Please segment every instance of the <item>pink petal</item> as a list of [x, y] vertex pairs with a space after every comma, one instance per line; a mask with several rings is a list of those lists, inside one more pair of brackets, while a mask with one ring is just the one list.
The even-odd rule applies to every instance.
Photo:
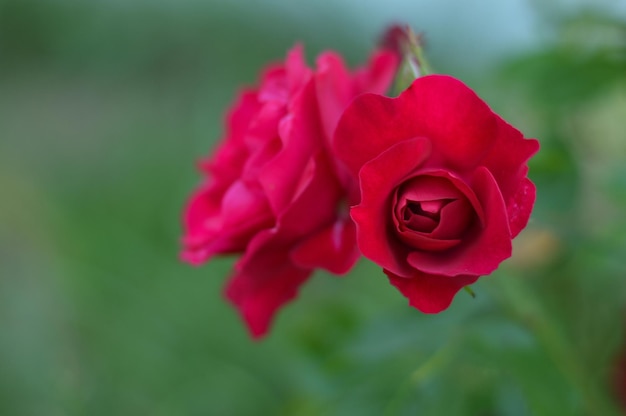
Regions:
[[326, 154], [318, 153], [314, 158], [310, 160], [305, 169], [304, 180], [299, 185], [293, 200], [279, 218], [279, 227], [283, 230], [288, 230], [290, 237], [305, 238], [331, 225], [336, 221], [338, 215], [338, 209], [343, 197], [343, 191], [336, 179], [331, 168], [331, 162]]
[[380, 50], [373, 53], [366, 67], [360, 68], [356, 71], [355, 75], [356, 93], [367, 93], [384, 94], [389, 90], [394, 78], [400, 62], [398, 55], [394, 51], [386, 50]]
[[295, 96], [311, 78], [313, 71], [307, 67], [304, 56], [304, 47], [300, 44], [296, 44], [288, 53], [286, 59], [285, 66], [287, 74], [287, 81], [289, 89], [289, 96]]
[[397, 288], [404, 296], [408, 298], [409, 304], [424, 313], [438, 313], [448, 308], [457, 292], [465, 286], [469, 285], [475, 282], [479, 278], [476, 276], [454, 276], [456, 277], [434, 275], [422, 273], [418, 273], [409, 278], [397, 276], [390, 272], [385, 270], [391, 284]]
[[208, 260], [216, 254], [225, 254], [243, 251], [251, 237], [261, 230], [273, 226], [274, 219], [263, 195], [250, 189], [242, 181], [236, 181], [223, 196], [210, 188], [203, 190], [194, 195], [187, 208], [185, 221], [186, 231], [182, 241], [184, 248], [180, 258], [196, 266]]
[[352, 174], [356, 176], [363, 165], [397, 143], [420, 135], [413, 134], [413, 116], [406, 118], [400, 112], [396, 100], [373, 94], [365, 94], [356, 98], [346, 109], [340, 119], [336, 128], [333, 143], [334, 151]]
[[337, 204], [341, 200], [342, 194], [336, 183], [330, 169], [330, 163], [324, 154], [319, 154], [310, 163], [306, 180], [295, 198], [278, 219], [276, 226], [272, 229], [259, 232], [251, 241], [244, 255], [237, 265], [237, 271], [226, 287], [226, 295], [238, 309], [247, 324], [252, 335], [257, 338], [265, 334], [276, 312], [286, 303], [296, 296], [299, 287], [312, 274], [312, 269], [295, 263], [291, 257], [293, 248], [301, 242], [318, 233], [335, 220]]
[[237, 308], [253, 337], [259, 338], [266, 334], [275, 315], [282, 306], [297, 296], [300, 285], [304, 283], [312, 273], [312, 269], [305, 269], [295, 266], [289, 259], [289, 245], [282, 242], [280, 237], [275, 230], [270, 230], [258, 234], [251, 243], [249, 251], [236, 265], [236, 271], [229, 281], [225, 289], [225, 295]]
[[323, 145], [323, 136], [317, 115], [317, 104], [313, 82], [311, 80], [305, 87], [301, 94], [292, 102], [289, 116], [283, 119], [279, 128], [280, 137], [283, 144], [282, 148], [270, 162], [265, 165], [258, 179], [267, 195], [269, 203], [277, 216], [290, 205], [299, 183], [303, 180], [303, 170], [311, 158]]
[[231, 108], [227, 116], [227, 132], [224, 139], [220, 143], [210, 157], [200, 162], [200, 169], [205, 173], [218, 177], [220, 181], [226, 181], [228, 184], [238, 178], [248, 155], [245, 143], [245, 136], [247, 133], [249, 125], [260, 109], [261, 105], [258, 101], [256, 92], [252, 90], [246, 90], [241, 93]]
[[387, 91], [393, 80], [398, 64], [398, 58], [390, 51], [380, 51], [373, 54], [367, 66], [357, 69], [352, 76], [340, 55], [330, 52], [322, 53], [317, 60], [316, 85], [317, 94], [320, 105], [320, 114], [326, 135], [331, 140], [339, 118], [353, 98], [362, 93], [373, 93], [382, 94]]
[[181, 253], [181, 259], [194, 265], [199, 265], [208, 259], [219, 251], [224, 252], [229, 252], [243, 250], [243, 246], [216, 246], [213, 244], [218, 237], [221, 228], [220, 207], [221, 198], [223, 191], [212, 185], [205, 185], [193, 194], [188, 203], [184, 211], [183, 216], [184, 235], [182, 239], [183, 249]]
[[356, 243], [356, 229], [352, 220], [348, 219], [339, 220], [303, 241], [294, 248], [291, 252], [291, 259], [297, 265], [304, 268], [322, 268], [336, 274], [342, 274], [346, 273], [354, 266], [360, 255]]
[[222, 220], [221, 228], [223, 234], [230, 234], [234, 230], [244, 228], [248, 228], [253, 232], [259, 231], [256, 225], [267, 224], [272, 222], [273, 218], [265, 197], [258, 189], [251, 188], [241, 181], [236, 181], [223, 196], [222, 200], [220, 217]]
[[332, 138], [335, 127], [339, 118], [354, 95], [350, 74], [342, 58], [334, 52], [325, 52], [320, 55], [317, 60], [317, 70], [315, 76], [316, 91], [319, 102], [319, 110], [325, 134], [328, 139]]

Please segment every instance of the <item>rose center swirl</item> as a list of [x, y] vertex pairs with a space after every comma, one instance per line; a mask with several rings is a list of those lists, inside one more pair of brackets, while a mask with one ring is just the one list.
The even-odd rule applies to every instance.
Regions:
[[395, 226], [395, 232], [402, 241], [416, 248], [431, 251], [438, 251], [447, 249], [459, 244], [476, 219], [476, 213], [466, 197], [455, 185], [445, 178], [429, 176], [420, 176], [409, 180], [396, 189], [393, 204], [393, 222]]

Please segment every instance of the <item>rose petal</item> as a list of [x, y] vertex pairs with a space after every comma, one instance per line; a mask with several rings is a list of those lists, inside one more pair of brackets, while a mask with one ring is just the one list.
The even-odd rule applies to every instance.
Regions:
[[258, 93], [258, 99], [260, 103], [275, 102], [285, 103], [288, 99], [288, 86], [286, 80], [286, 75], [285, 66], [278, 64], [274, 64], [266, 67], [263, 72], [261, 79], [261, 82]]
[[438, 226], [433, 230], [432, 235], [433, 238], [444, 239], [459, 238], [467, 231], [473, 219], [476, 219], [474, 211], [468, 201], [463, 196], [462, 198], [452, 201], [443, 207], [440, 212], [440, 217]]
[[317, 60], [317, 71], [315, 75], [316, 90], [319, 103], [319, 110], [325, 133], [329, 139], [333, 137], [333, 133], [339, 118], [351, 100], [354, 96], [352, 82], [349, 72], [342, 58], [334, 52], [325, 52], [320, 55]]
[[402, 220], [401, 223], [404, 227], [411, 230], [425, 233], [429, 233], [438, 226], [438, 222], [430, 218], [420, 215], [411, 214], [410, 218], [407, 220]]
[[400, 61], [399, 57], [394, 51], [384, 50], [380, 50], [373, 53], [366, 67], [358, 69], [355, 74], [356, 93], [366, 93], [385, 94], [391, 85], [395, 76]]
[[326, 136], [332, 140], [338, 120], [352, 99], [359, 94], [366, 93], [384, 94], [390, 86], [398, 65], [398, 58], [391, 51], [378, 51], [373, 54], [366, 66], [355, 71], [354, 77], [351, 75], [340, 55], [332, 52], [322, 53], [317, 60], [317, 70], [315, 75], [318, 99], [320, 104], [320, 114]]
[[323, 134], [317, 118], [317, 103], [315, 95], [315, 87], [311, 79], [304, 88], [302, 92], [292, 103], [289, 116], [284, 118], [279, 127], [279, 132], [283, 147], [273, 159], [265, 165], [258, 179], [262, 186], [274, 212], [278, 215], [289, 206], [294, 195], [296, 188], [301, 181], [302, 170], [307, 164], [312, 155], [323, 147]]
[[528, 178], [524, 178], [516, 193], [507, 205], [507, 209], [512, 238], [516, 237], [526, 226], [530, 217], [535, 200], [536, 192], [535, 186]]
[[356, 229], [352, 220], [348, 219], [339, 219], [335, 223], [306, 239], [296, 246], [291, 252], [291, 260], [297, 265], [304, 268], [322, 268], [336, 274], [343, 274], [348, 272], [355, 264], [360, 254], [356, 244]]
[[412, 133], [413, 117], [400, 117], [399, 109], [394, 99], [372, 94], [365, 94], [356, 98], [347, 108], [339, 120], [333, 140], [333, 147], [337, 155], [354, 176], [358, 176], [358, 172], [364, 164], [375, 158], [396, 143], [418, 136]]
[[307, 179], [299, 184], [294, 199], [281, 215], [278, 220], [280, 229], [286, 232], [293, 238], [308, 238], [312, 233], [316, 233], [336, 222], [338, 208], [343, 196], [343, 191], [333, 173], [328, 155], [322, 152], [309, 161], [303, 175]]
[[239, 245], [215, 244], [219, 236], [219, 230], [221, 229], [220, 206], [220, 202], [223, 192], [212, 184], [201, 188], [192, 195], [184, 212], [183, 219], [183, 224], [185, 228], [185, 233], [182, 239], [183, 249], [181, 255], [181, 259], [194, 265], [198, 265], [202, 263], [218, 252], [231, 252], [243, 250], [244, 246]]
[[460, 171], [477, 166], [494, 144], [497, 123], [494, 114], [485, 102], [481, 99], [466, 85], [453, 77], [441, 75], [432, 75], [417, 78], [409, 88], [398, 97], [398, 107], [400, 107], [404, 117], [413, 117], [415, 121], [413, 134], [430, 138], [433, 144], [433, 154], [441, 155], [446, 163], [446, 166]]
[[198, 265], [216, 254], [227, 254], [244, 250], [250, 238], [258, 231], [273, 226], [274, 219], [263, 195], [250, 189], [241, 181], [236, 181], [224, 195], [217, 194], [210, 188], [196, 194], [187, 208], [185, 220], [187, 231], [183, 238], [184, 250], [180, 257], [191, 264]]
[[241, 181], [236, 181], [223, 196], [222, 200], [220, 217], [222, 221], [221, 225], [222, 233], [229, 234], [234, 230], [247, 228], [255, 232], [259, 230], [255, 225], [271, 224], [273, 217], [268, 205], [265, 197], [260, 191], [260, 189], [252, 189]]
[[532, 139], [524, 139], [522, 133], [507, 123], [496, 114], [497, 126], [497, 140], [482, 164], [488, 168], [496, 180], [502, 193], [504, 199], [507, 206], [511, 203], [516, 194], [522, 185], [523, 180], [527, 173], [527, 169], [526, 164], [529, 158], [539, 150], [539, 141]]
[[[463, 199], [468, 202], [480, 221], [483, 222], [485, 215], [481, 203], [472, 189], [464, 179], [449, 171], [438, 169], [425, 168], [414, 172], [412, 181], [419, 183], [422, 178], [432, 177], [435, 178], [442, 178], [451, 185], [448, 187], [443, 187], [437, 190], [434, 186], [431, 194], [427, 189], [421, 190], [424, 195], [430, 195], [435, 198], [441, 195], [447, 199]], [[444, 193], [442, 189], [446, 189]], [[429, 182], [423, 182], [428, 184]]]
[[485, 275], [494, 271], [504, 259], [510, 257], [512, 249], [511, 242], [511, 237], [505, 205], [496, 182], [490, 172], [485, 168], [479, 168], [476, 172], [471, 185], [482, 205], [484, 212], [485, 223], [483, 228], [477, 231], [475, 236], [466, 238], [461, 245], [454, 249], [441, 253], [433, 253], [414, 251], [408, 255], [408, 261], [411, 266], [424, 273], [447, 276], [470, 275]]
[[435, 238], [428, 233], [424, 233], [406, 229], [402, 229], [398, 231], [398, 237], [405, 243], [413, 249], [428, 251], [440, 251], [449, 249], [459, 244], [462, 240], [458, 239], [443, 239]]
[[432, 140], [434, 158], [429, 161], [429, 166], [450, 168], [461, 172], [476, 167], [492, 148], [496, 139], [497, 119], [488, 106], [473, 91], [460, 81], [448, 76], [438, 75], [431, 75], [417, 78], [410, 87], [395, 99], [366, 94], [356, 98], [346, 110], [339, 121], [335, 134], [334, 145], [337, 154], [351, 171], [356, 174], [361, 166], [395, 144], [411, 137], [425, 137]]
[[400, 188], [398, 192], [400, 201], [407, 200], [418, 202], [435, 201], [435, 205], [441, 205], [440, 200], [449, 199], [455, 199], [462, 198], [463, 194], [451, 181], [444, 177], [428, 175], [425, 174], [417, 176], [405, 182]]
[[286, 58], [285, 67], [287, 75], [287, 82], [289, 90], [289, 95], [293, 97], [298, 93], [309, 80], [313, 72], [306, 64], [304, 54], [304, 47], [300, 44], [296, 44], [288, 53]]
[[458, 276], [452, 277], [418, 273], [409, 278], [397, 276], [387, 270], [384, 270], [393, 286], [394, 286], [409, 300], [409, 304], [424, 313], [438, 313], [448, 308], [457, 292], [462, 288], [475, 282], [479, 276]]
[[227, 132], [224, 139], [220, 143], [211, 157], [201, 161], [198, 165], [202, 171], [215, 177], [220, 183], [225, 181], [228, 185], [233, 181], [238, 178], [248, 155], [244, 140], [247, 133], [249, 124], [259, 110], [262, 105], [258, 102], [256, 90], [244, 90], [238, 97], [227, 116]]
[[298, 288], [311, 274], [313, 269], [296, 264], [291, 257], [293, 248], [302, 241], [306, 241], [335, 220], [337, 203], [341, 200], [342, 193], [330, 168], [330, 162], [324, 153], [320, 153], [308, 163], [306, 181], [300, 185], [300, 190], [295, 198], [278, 219], [276, 226], [272, 229], [259, 232], [251, 241], [244, 255], [237, 266], [237, 272], [227, 286], [226, 295], [239, 309], [253, 336], [260, 337], [266, 332], [274, 315], [282, 305], [296, 296]]
[[430, 144], [428, 140], [423, 138], [414, 138], [396, 144], [362, 167], [360, 174], [361, 196], [361, 203], [351, 209], [351, 215], [357, 225], [357, 239], [360, 250], [368, 258], [399, 275], [408, 275], [412, 274], [412, 268], [406, 263], [407, 247], [394, 236], [393, 210], [392, 203], [395, 188], [430, 155]]
[[224, 294], [237, 308], [253, 337], [259, 338], [266, 334], [274, 316], [281, 306], [297, 296], [298, 289], [308, 278], [312, 274], [312, 269], [305, 269], [295, 266], [289, 259], [289, 244], [285, 244], [275, 230], [260, 232], [251, 242], [249, 252], [236, 264], [236, 271], [227, 284]]

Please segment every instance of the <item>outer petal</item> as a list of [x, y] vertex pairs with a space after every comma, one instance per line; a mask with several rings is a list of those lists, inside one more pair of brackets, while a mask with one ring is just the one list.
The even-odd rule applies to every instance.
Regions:
[[319, 111], [325, 134], [329, 140], [333, 137], [333, 133], [339, 118], [356, 93], [353, 91], [352, 80], [343, 60], [340, 56], [332, 52], [325, 52], [318, 57], [317, 62], [317, 71], [315, 75], [316, 90], [320, 106]]
[[528, 178], [524, 178], [515, 195], [508, 201], [507, 208], [511, 233], [512, 238], [516, 237], [526, 226], [530, 217], [535, 200], [536, 194], [536, 190], [534, 185]]
[[285, 65], [287, 74], [287, 78], [290, 96], [295, 96], [309, 80], [312, 75], [313, 71], [307, 67], [304, 56], [304, 49], [301, 44], [297, 44], [288, 52]]
[[360, 173], [361, 195], [361, 203], [350, 211], [357, 227], [357, 239], [359, 247], [364, 255], [378, 264], [398, 275], [409, 276], [412, 272], [412, 268], [406, 263], [407, 247], [394, 236], [392, 215], [393, 211], [392, 202], [395, 188], [430, 155], [430, 144], [428, 140], [423, 138], [414, 138], [397, 144], [363, 166]]
[[399, 277], [390, 272], [385, 270], [391, 284], [397, 288], [403, 295], [409, 299], [409, 304], [424, 313], [438, 313], [448, 308], [457, 292], [462, 288], [475, 282], [479, 276], [460, 276], [450, 277], [418, 273], [410, 278]]
[[214, 155], [206, 160], [200, 162], [200, 169], [204, 172], [213, 176], [220, 182], [226, 182], [227, 186], [239, 176], [248, 155], [246, 149], [244, 140], [251, 122], [254, 118], [262, 105], [258, 101], [256, 91], [248, 90], [241, 93], [227, 115], [227, 133], [224, 140], [220, 143], [216, 150]]
[[350, 172], [356, 177], [359, 171], [364, 164], [373, 159], [396, 143], [418, 136], [413, 133], [413, 118], [400, 117], [399, 109], [395, 99], [372, 94], [365, 94], [356, 98], [345, 110], [338, 123], [333, 142], [333, 146], [336, 154], [344, 163]]
[[305, 240], [334, 221], [336, 206], [342, 195], [331, 169], [330, 164], [324, 154], [320, 153], [305, 167], [304, 181], [300, 185], [296, 197], [278, 219], [278, 223], [273, 229], [262, 231], [253, 238], [246, 252], [237, 266], [237, 271], [227, 286], [225, 294], [239, 310], [254, 337], [259, 337], [265, 334], [275, 313], [287, 302], [296, 296], [298, 288], [312, 274], [312, 269], [298, 264], [291, 259], [291, 250], [300, 242]]
[[414, 268], [423, 273], [448, 276], [469, 275], [476, 276], [489, 274], [495, 270], [503, 260], [511, 256], [512, 248], [506, 208], [495, 179], [486, 168], [478, 168], [471, 186], [482, 205], [485, 220], [484, 227], [476, 231], [474, 236], [468, 236], [460, 246], [444, 253], [432, 253], [416, 251], [412, 252], [408, 255], [408, 261]]
[[487, 104], [462, 82], [450, 76], [436, 75], [417, 78], [411, 86], [398, 98], [404, 117], [413, 117], [415, 121], [416, 135], [427, 137], [433, 141], [434, 153], [442, 156], [447, 167], [451, 167], [458, 171], [476, 167], [494, 144], [496, 136], [496, 120], [495, 116]]
[[260, 233], [253, 239], [250, 249], [250, 253], [243, 257], [236, 267], [236, 272], [225, 288], [225, 295], [238, 309], [251, 334], [255, 338], [261, 338], [267, 331], [275, 314], [281, 306], [296, 297], [300, 285], [305, 282], [313, 270], [300, 268], [291, 263], [288, 254], [289, 246], [288, 242], [282, 241], [276, 230], [268, 230]]
[[213, 187], [209, 185], [195, 192], [190, 199], [184, 212], [183, 218], [183, 222], [185, 229], [185, 233], [182, 239], [183, 247], [181, 258], [185, 261], [195, 265], [198, 265], [205, 261], [218, 251], [223, 252], [243, 250], [243, 247], [222, 247], [221, 251], [218, 247], [209, 246], [216, 238], [218, 231], [221, 227], [221, 221], [219, 217], [220, 209], [220, 201], [223, 195], [221, 190], [216, 191]]
[[183, 239], [184, 249], [181, 255], [182, 259], [197, 266], [217, 254], [225, 254], [243, 251], [251, 238], [260, 230], [271, 227], [274, 223], [274, 219], [263, 196], [254, 190], [249, 189], [242, 181], [236, 181], [224, 194], [216, 193], [214, 189], [210, 188], [200, 191], [193, 197], [186, 210], [185, 221], [187, 231]]
[[246, 230], [254, 232], [272, 225], [274, 219], [263, 194], [259, 192], [258, 187], [250, 187], [242, 181], [236, 181], [223, 196], [222, 200], [220, 217], [222, 222], [221, 233], [225, 235], [233, 234], [232, 230]]
[[438, 75], [417, 78], [411, 86], [395, 99], [366, 94], [354, 100], [340, 119], [335, 134], [334, 146], [338, 155], [352, 172], [356, 173], [361, 166], [394, 144], [412, 137], [425, 137], [431, 139], [433, 144], [433, 154], [438, 157], [428, 162], [430, 166], [451, 168], [459, 172], [475, 168], [487, 154], [495, 142], [497, 123], [496, 117], [487, 105], [473, 91], [460, 81], [448, 76]]
[[268, 66], [263, 73], [259, 95], [260, 102], [279, 102], [286, 105], [290, 98], [296, 95], [310, 78], [312, 71], [306, 65], [304, 58], [303, 45], [297, 44], [288, 52], [284, 64], [281, 63]]
[[493, 174], [501, 190], [509, 215], [509, 220], [512, 237], [516, 237], [526, 225], [530, 216], [535, 199], [535, 187], [526, 177], [528, 168], [526, 164], [529, 158], [539, 150], [539, 142], [533, 139], [524, 139], [522, 133], [507, 123], [498, 116], [498, 137], [496, 143], [483, 163]]
[[394, 78], [400, 62], [399, 56], [394, 51], [386, 50], [382, 50], [374, 52], [371, 57], [366, 67], [357, 70], [355, 75], [356, 93], [367, 93], [384, 94], [389, 90]]
[[343, 274], [348, 272], [355, 264], [360, 254], [356, 244], [356, 229], [354, 224], [350, 218], [339, 219], [334, 223], [300, 243], [291, 251], [291, 258], [295, 264], [305, 268], [323, 268], [335, 274]]
[[507, 123], [498, 116], [496, 116], [498, 128], [497, 131], [497, 140], [482, 164], [490, 170], [497, 182], [500, 188], [507, 206], [509, 201], [514, 197], [527, 173], [527, 169], [526, 164], [529, 158], [539, 150], [539, 142], [534, 139], [524, 139], [522, 133]]
[[320, 103], [320, 114], [326, 136], [332, 139], [337, 123], [341, 115], [353, 98], [362, 93], [368, 93], [383, 94], [388, 90], [393, 80], [398, 64], [398, 57], [390, 51], [380, 51], [373, 54], [366, 66], [355, 71], [354, 77], [349, 72], [342, 58], [337, 54], [330, 52], [323, 53], [317, 60], [317, 71], [315, 75], [318, 98]]
[[282, 148], [277, 154], [263, 169], [258, 179], [261, 184], [276, 215], [278, 215], [290, 205], [298, 185], [302, 179], [303, 169], [307, 164], [312, 155], [323, 147], [323, 135], [319, 123], [314, 84], [312, 80], [307, 83], [302, 92], [291, 104], [289, 114], [283, 119], [279, 128], [279, 133], [282, 143]]

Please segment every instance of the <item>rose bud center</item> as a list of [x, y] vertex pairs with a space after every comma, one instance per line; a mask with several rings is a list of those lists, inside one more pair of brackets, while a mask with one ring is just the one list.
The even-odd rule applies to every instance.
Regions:
[[460, 243], [467, 230], [473, 225], [476, 215], [472, 206], [465, 195], [447, 178], [423, 175], [410, 179], [397, 188], [394, 196], [393, 219], [396, 233], [401, 240], [415, 248], [430, 251], [439, 251], [453, 247]]

